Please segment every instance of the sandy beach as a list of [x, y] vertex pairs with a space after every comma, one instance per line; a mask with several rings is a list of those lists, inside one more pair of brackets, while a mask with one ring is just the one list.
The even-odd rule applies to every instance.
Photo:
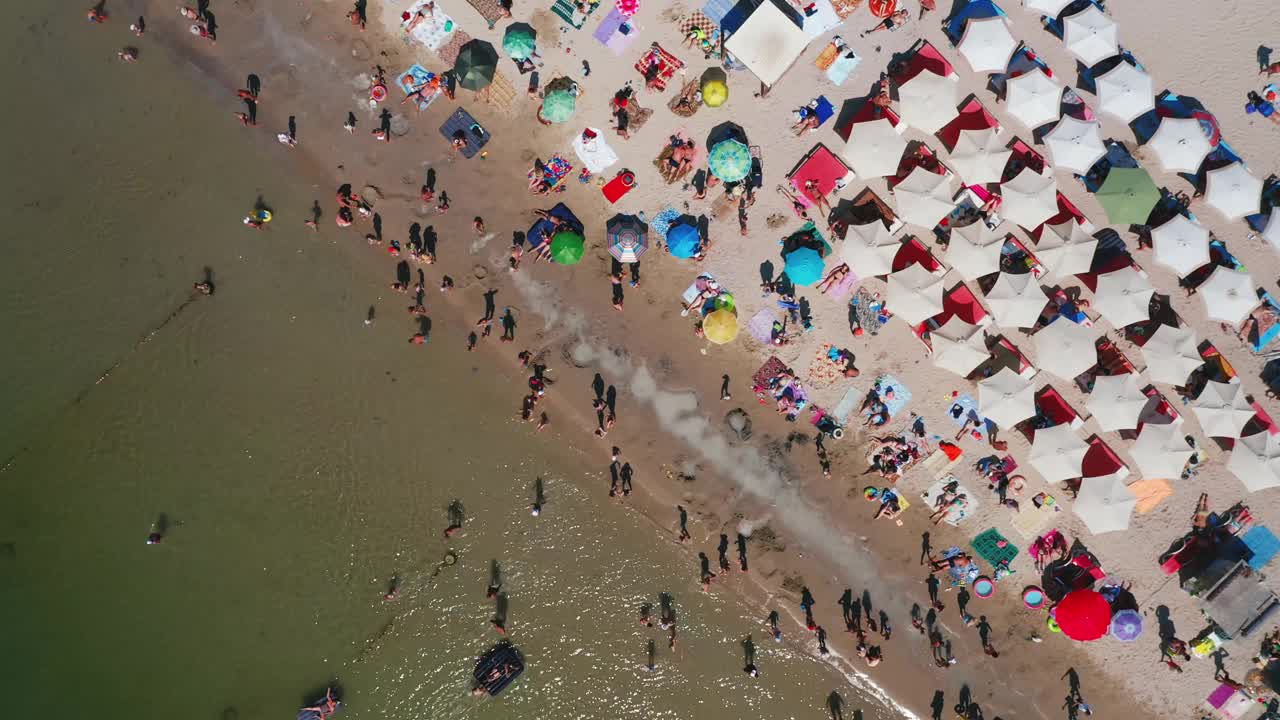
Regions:
[[[766, 310], [782, 319], [774, 297], [759, 294], [761, 262], [784, 265], [776, 244], [802, 225], [776, 187], [817, 142], [838, 154], [845, 146], [835, 117], [811, 133], [792, 134], [793, 110], [824, 94], [839, 111], [846, 99], [868, 96], [891, 57], [926, 39], [953, 65], [960, 99], [972, 93], [1004, 126], [1003, 140], [1019, 137], [1043, 155], [1047, 152], [986, 88], [986, 75], [972, 71], [938, 26], [948, 8], [911, 20], [897, 30], [858, 37], [878, 20], [860, 6], [839, 26], [820, 32], [764, 98], [750, 70], [728, 72], [729, 101], [680, 118], [667, 107], [683, 85], [718, 63], [685, 46], [677, 22], [698, 8], [650, 2], [632, 18], [639, 34], [620, 51], [590, 37], [610, 8], [597, 8], [581, 29], [572, 29], [546, 8], [517, 2], [511, 14], [537, 29], [541, 82], [569, 76], [582, 88], [573, 120], [540, 126], [525, 76], [504, 56], [487, 99], [464, 89], [415, 113], [397, 87], [376, 110], [368, 102], [372, 65], [382, 65], [391, 79], [414, 63], [439, 73], [451, 63], [402, 34], [400, 4], [371, 4], [364, 33], [351, 26], [338, 3], [216, 5], [218, 44], [197, 39], [169, 5], [111, 8], [122, 19], [144, 10], [149, 23], [139, 62], [185, 61], [227, 100], [229, 123], [247, 73], [262, 79], [257, 127], [244, 130], [247, 151], [269, 155], [310, 186], [322, 210], [316, 241], [347, 245], [353, 261], [396, 280], [396, 259], [364, 242], [369, 224], [336, 229], [329, 192], [345, 182], [371, 200], [388, 238], [405, 242], [405, 229], [416, 221], [439, 236], [436, 264], [424, 265], [431, 325], [427, 353], [462, 353], [488, 289], [518, 320], [515, 343], [481, 339], [474, 363], [484, 372], [520, 378], [516, 352], [527, 349], [545, 360], [555, 380], [539, 407], [551, 418], [541, 442], [560, 444], [601, 469], [592, 491], [607, 491], [609, 447], [616, 444], [636, 470], [637, 494], [619, 502], [651, 520], [663, 542], [675, 540], [677, 502], [691, 511], [687, 592], [698, 587], [696, 552], [713, 553], [719, 535], [747, 535], [751, 569], [715, 579], [711, 592], [738, 592], [764, 616], [777, 607], [787, 619], [786, 640], [816, 654], [819, 644], [804, 628], [799, 589], [807, 586], [818, 600], [814, 616], [830, 633], [828, 659], [861, 690], [918, 717], [928, 716], [935, 689], [943, 691], [949, 708], [966, 686], [986, 717], [1061, 717], [1068, 667], [1077, 670], [1094, 713], [1199, 717], [1201, 704], [1217, 686], [1213, 658], [1195, 658], [1174, 674], [1157, 661], [1165, 622], [1188, 641], [1206, 626], [1199, 603], [1161, 571], [1157, 556], [1188, 530], [1201, 492], [1219, 513], [1243, 500], [1257, 525], [1280, 524], [1275, 488], [1249, 494], [1226, 466], [1231, 452], [1203, 433], [1196, 416], [1167, 383], [1156, 383], [1200, 449], [1195, 474], [1169, 482], [1168, 497], [1120, 531], [1094, 535], [1077, 515], [1063, 485], [1046, 482], [1030, 461], [1031, 441], [1013, 428], [1002, 428], [1008, 451], [993, 452], [984, 440], [964, 435], [948, 413], [957, 395], [979, 396], [975, 383], [931, 364], [928, 349], [897, 316], [875, 334], [851, 335], [847, 299], [804, 288], [812, 326], [781, 347], [753, 339], [745, 327], [734, 343], [719, 347], [694, 334], [694, 319], [681, 316], [680, 295], [702, 271], [734, 293], [740, 324]], [[1277, 171], [1274, 125], [1240, 110], [1245, 92], [1259, 86], [1255, 47], [1280, 40], [1263, 22], [1231, 30], [1202, 23], [1196, 4], [1179, 0], [1154, 20], [1136, 5], [1107, 8], [1119, 25], [1120, 44], [1136, 55], [1160, 89], [1195, 97], [1215, 115], [1222, 134], [1259, 180]], [[1058, 502], [1031, 535], [1055, 529], [1089, 547], [1109, 581], [1130, 583], [1147, 630], [1136, 642], [1073, 642], [1045, 628], [1045, 611], [1023, 607], [1021, 589], [1041, 582], [1016, 521], [1042, 491]], [[984, 656], [976, 629], [964, 625], [955, 607], [960, 588], [946, 588], [936, 626], [959, 662], [940, 670], [908, 618], [912, 604], [928, 607], [920, 547], [924, 531], [936, 553], [992, 528], [1020, 548], [994, 598], [970, 600], [968, 612], [986, 616], [999, 657]], [[873, 436], [907, 431], [912, 413], [923, 420], [929, 451], [952, 440], [965, 454], [946, 470], [971, 490], [979, 504], [957, 527], [931, 524], [923, 492], [935, 483], [934, 471], [921, 462], [897, 480], [896, 489], [914, 505], [895, 520], [871, 520], [877, 506], [863, 500], [864, 486], [886, 484], [863, 474]], [[718, 187], [698, 201], [684, 180], [666, 184], [652, 161], [677, 131], [699, 142], [726, 120], [739, 124], [761, 157], [765, 176], [744, 234]], [[771, 354], [796, 371], [813, 405], [833, 409], [849, 391], [860, 399], [883, 374], [895, 376], [913, 397], [882, 429], [863, 429], [857, 414], [840, 441], [827, 440], [832, 475], [822, 476], [807, 411], [791, 424], [753, 396], [750, 377]], [[653, 249], [642, 258], [642, 283], [625, 289], [625, 311], [612, 309], [605, 221], [616, 212], [658, 214], [665, 207], [708, 217], [710, 247], [701, 263], [677, 260]], [[1276, 418], [1280, 405], [1264, 395], [1265, 353], [1253, 353], [1230, 327], [1210, 319], [1200, 298], [1180, 292], [1178, 274], [1155, 262], [1126, 226], [1114, 226], [1145, 275], [1187, 326], [1218, 349], [1260, 410]], [[510, 236], [556, 202], [564, 202], [585, 222], [586, 255], [577, 265], [536, 264], [528, 251], [518, 273], [507, 270]], [[1276, 291], [1277, 251], [1239, 220], [1229, 220], [1197, 197], [1189, 208], [1265, 290]], [[867, 593], [897, 632], [882, 641], [885, 661], [872, 669], [854, 654], [854, 636], [841, 630], [836, 600], [846, 588]], [[603, 179], [624, 167], [634, 172], [637, 186], [612, 205], [602, 198], [596, 177], [579, 184], [573, 143], [585, 127], [598, 129], [620, 158]], [[1031, 380], [1037, 389], [1050, 385], [1081, 417], [1080, 437], [1098, 436], [1138, 481], [1143, 474], [1129, 453], [1134, 436], [1105, 430], [1084, 410], [1090, 397], [1075, 383], [1041, 371]], [[1066, 84], [1075, 84], [1075, 60], [1032, 11], [1010, 3], [1006, 23]], [[400, 319], [406, 297], [378, 287], [351, 288], [354, 316], [375, 305], [378, 332], [409, 337], [422, 326], [414, 318]], [[1017, 514], [997, 503], [972, 463], [992, 453], [1013, 456], [1025, 481]], [[436, 129], [457, 107], [467, 108], [492, 136], [484, 157], [463, 159]], [[1162, 168], [1122, 122], [1100, 112], [1101, 135], [1124, 143], [1160, 186], [1191, 193], [1191, 184]], [[609, 97], [629, 81], [653, 116], [625, 140], [610, 130]], [[633, 64], [654, 41], [686, 63], [662, 92], [648, 91]], [[538, 198], [525, 190], [531, 163], [558, 153], [575, 165], [564, 192]], [[591, 381], [596, 372], [619, 390], [617, 426], [603, 439], [592, 437]], [[842, 86], [814, 65], [835, 33], [862, 59]], [[501, 46], [504, 19], [491, 28], [471, 4], [436, 2], [469, 35]], [[1109, 225], [1104, 207], [1063, 169], [1057, 187], [1099, 230]], [[1222, 667], [1236, 680], [1244, 679], [1263, 631], [1229, 643]], [[860, 376], [842, 378], [819, 359], [826, 345], [853, 351]], [[1053, 362], [1026, 332], [995, 328], [1036, 367]], [[1141, 368], [1142, 353], [1095, 310], [1083, 313]], [[853, 180], [830, 198], [833, 205], [868, 189], [892, 203], [885, 179]], [[418, 197], [429, 169], [453, 206], [444, 215]], [[751, 418], [753, 438], [734, 437], [723, 419], [738, 407]], [[274, 223], [302, 224], [307, 207], [273, 207]], [[911, 128], [904, 137], [925, 143], [946, 162], [946, 148], [932, 135]], [[383, 106], [390, 110], [391, 142], [370, 136]], [[934, 236], [914, 225], [907, 230], [938, 257], [945, 257]], [[291, 116], [297, 120], [297, 148], [275, 141]], [[1262, 2], [1240, 0], [1233, 12], [1266, 18]], [[510, 384], [513, 424], [525, 391], [522, 378]], [[864, 278], [858, 286], [885, 296], [884, 278]], [[238, 192], [248, 206], [259, 192], [248, 178]], [[446, 274], [456, 286], [448, 296], [434, 291]], [[732, 400], [720, 399], [721, 376], [728, 374]], [[353, 133], [341, 127], [349, 111], [358, 119]], [[1016, 238], [1034, 248], [1025, 231], [1008, 226]]]

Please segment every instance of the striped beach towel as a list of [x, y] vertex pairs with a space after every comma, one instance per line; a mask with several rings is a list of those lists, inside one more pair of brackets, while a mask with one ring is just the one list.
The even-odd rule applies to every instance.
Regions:
[[588, 0], [586, 4], [586, 14], [579, 13], [574, 3], [570, 0], [555, 0], [551, 11], [575, 29], [580, 29], [584, 26], [587, 19], [600, 4], [599, 0]]

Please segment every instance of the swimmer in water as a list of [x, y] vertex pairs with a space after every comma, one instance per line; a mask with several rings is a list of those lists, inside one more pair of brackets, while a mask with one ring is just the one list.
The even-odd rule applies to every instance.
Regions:
[[138, 52], [136, 48], [130, 47], [126, 47], [117, 53], [118, 58], [123, 62], [132, 63], [136, 62], [138, 58]]
[[388, 590], [383, 597], [384, 601], [389, 602], [397, 600], [399, 596], [400, 586], [400, 580], [398, 576], [393, 576], [390, 580], [388, 586]]

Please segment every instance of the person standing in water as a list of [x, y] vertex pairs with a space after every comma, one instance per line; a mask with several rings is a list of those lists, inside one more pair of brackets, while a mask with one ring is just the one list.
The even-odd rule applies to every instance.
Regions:
[[545, 500], [543, 488], [543, 482], [541, 477], [535, 478], [534, 493], [534, 503], [530, 506], [532, 516], [536, 517], [540, 515]]
[[727, 557], [727, 551], [729, 547], [728, 535], [721, 533], [719, 543], [717, 548], [718, 552], [718, 561], [720, 569], [722, 573], [727, 573], [731, 572], [731, 566]]
[[687, 510], [681, 505], [676, 505], [679, 515], [679, 530], [680, 532], [678, 541], [683, 543], [691, 539], [691, 536], [687, 528], [688, 516]]
[[711, 572], [710, 565], [710, 560], [705, 552], [699, 552], [698, 556], [700, 564], [700, 574], [704, 592], [709, 591], [711, 581], [716, 577], [715, 573]]
[[633, 472], [632, 466], [628, 463], [624, 463], [621, 468], [620, 474], [621, 480], [621, 488], [624, 496], [629, 496], [633, 488], [632, 484]]
[[739, 532], [737, 535], [737, 548], [740, 568], [743, 573], [748, 571], [747, 552], [747, 537]]
[[780, 616], [777, 610], [772, 610], [768, 616], [767, 621], [769, 625], [773, 639], [778, 642], [781, 642], [782, 638], [782, 634], [779, 625]]

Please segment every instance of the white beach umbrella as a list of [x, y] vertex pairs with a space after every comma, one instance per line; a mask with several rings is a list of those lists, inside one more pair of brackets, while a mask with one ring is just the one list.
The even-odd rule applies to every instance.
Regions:
[[1059, 317], [1047, 326], [1037, 331], [1033, 337], [1036, 350], [1036, 366], [1061, 378], [1070, 381], [1098, 363], [1095, 343], [1100, 334], [1097, 330], [1074, 322], [1064, 317]]
[[1247, 273], [1220, 266], [1199, 286], [1198, 292], [1204, 304], [1207, 315], [1210, 319], [1228, 323], [1237, 328], [1260, 302], [1251, 276]]
[[984, 297], [997, 325], [1007, 328], [1025, 328], [1034, 326], [1048, 301], [1048, 297], [1041, 288], [1031, 272], [1017, 275], [1002, 272], [989, 292]]
[[1262, 231], [1261, 236], [1275, 247], [1280, 249], [1280, 205], [1275, 205], [1271, 210], [1267, 223]]
[[1026, 9], [1056, 18], [1067, 5], [1071, 4], [1072, 0], [1025, 0], [1024, 5]]
[[888, 289], [886, 301], [890, 311], [912, 326], [943, 312], [943, 278], [935, 275], [917, 262], [904, 269], [890, 274], [888, 278]]
[[944, 325], [930, 332], [930, 342], [932, 346], [932, 361], [935, 366], [945, 369], [964, 378], [991, 356], [985, 347], [984, 334], [979, 327], [952, 316]]
[[1095, 121], [1085, 122], [1070, 116], [1062, 116], [1056, 126], [1043, 137], [1048, 146], [1053, 166], [1080, 174], [1086, 173], [1095, 162], [1107, 153], [1100, 132], [1100, 124]]
[[1221, 383], [1209, 380], [1199, 395], [1192, 402], [1192, 407], [1206, 435], [1213, 437], [1237, 438], [1245, 425], [1254, 416], [1255, 411], [1246, 399], [1242, 384], [1238, 383]]
[[950, 239], [945, 256], [945, 262], [965, 280], [975, 280], [983, 276], [999, 271], [1001, 254], [1007, 233], [1000, 230], [993, 231], [983, 222], [979, 221], [969, 225], [952, 229]]
[[902, 246], [901, 241], [893, 237], [882, 221], [876, 220], [870, 223], [850, 226], [841, 250], [841, 256], [855, 274], [862, 278], [887, 275], [892, 272], [892, 263]]
[[1124, 374], [1122, 375], [1102, 375], [1095, 378], [1086, 406], [1103, 431], [1134, 429], [1138, 426], [1140, 415], [1150, 399], [1140, 390], [1138, 374]]
[[1147, 375], [1154, 381], [1180, 386], [1184, 384], [1191, 373], [1204, 364], [1204, 360], [1200, 355], [1198, 349], [1199, 342], [1195, 333], [1189, 329], [1161, 324], [1140, 349], [1147, 367]]
[[895, 198], [899, 217], [906, 222], [932, 229], [955, 208], [950, 174], [937, 174], [917, 165], [907, 176], [893, 188], [892, 192]]
[[1096, 535], [1128, 529], [1133, 511], [1138, 502], [1138, 497], [1123, 481], [1117, 474], [1091, 478], [1083, 481], [1079, 492], [1073, 503], [1073, 511], [1085, 525], [1091, 534]]
[[1119, 329], [1131, 324], [1149, 320], [1149, 305], [1154, 289], [1149, 280], [1143, 277], [1130, 265], [1115, 271], [1098, 275], [1093, 307], [1114, 327]]
[[1051, 173], [1041, 174], [1036, 172], [1029, 167], [1023, 167], [1017, 176], [1001, 185], [1002, 202], [1000, 212], [1005, 218], [1025, 228], [1033, 229], [1058, 213], [1056, 181]]
[[1081, 477], [1083, 473], [1083, 460], [1089, 447], [1069, 424], [1065, 423], [1035, 430], [1029, 456], [1031, 463], [1047, 482], [1054, 483], [1073, 478]]
[[1006, 103], [1009, 112], [1024, 125], [1033, 129], [1056, 120], [1060, 117], [1061, 103], [1064, 87], [1055, 80], [1047, 76], [1038, 66], [1032, 70], [1007, 81]]
[[864, 180], [896, 174], [903, 155], [908, 143], [888, 119], [880, 118], [875, 120], [854, 124], [851, 129], [849, 139], [841, 154], [855, 174]]
[[1035, 415], [1034, 386], [1008, 367], [1003, 367], [998, 373], [979, 382], [979, 413], [1002, 429], [1011, 429], [1020, 422]]
[[1130, 455], [1141, 470], [1143, 478], [1156, 479], [1175, 479], [1180, 477], [1186, 463], [1195, 452], [1185, 442], [1181, 420], [1168, 424], [1144, 424], [1136, 440], [1130, 448]]
[[1068, 50], [1086, 66], [1091, 67], [1100, 61], [1118, 54], [1117, 24], [1096, 6], [1091, 4], [1085, 10], [1063, 18], [1065, 44]]
[[1164, 117], [1155, 132], [1148, 141], [1147, 145], [1155, 154], [1161, 165], [1166, 171], [1196, 173], [1205, 157], [1213, 148], [1199, 121], [1194, 118], [1180, 118]]
[[1280, 443], [1276, 436], [1265, 430], [1259, 433], [1236, 440], [1227, 467], [1244, 485], [1247, 491], [1252, 492], [1280, 486]]
[[1005, 167], [1012, 153], [999, 138], [995, 128], [985, 128], [978, 130], [960, 130], [954, 149], [950, 153], [950, 165], [967, 184], [984, 184], [1000, 181]]
[[1209, 231], [1198, 223], [1182, 215], [1176, 215], [1171, 219], [1151, 230], [1155, 261], [1175, 271], [1182, 278], [1210, 262], [1209, 245]]
[[997, 16], [986, 18], [970, 19], [967, 23], [960, 41], [958, 48], [975, 73], [993, 73], [1005, 71], [1012, 55], [1018, 45], [1018, 40], [1013, 37], [1004, 19]]
[[1073, 218], [1067, 222], [1055, 225], [1047, 225], [1034, 251], [1035, 256], [1048, 270], [1046, 280], [1061, 279], [1071, 275], [1089, 272], [1096, 252], [1098, 241], [1094, 236], [1086, 231]]
[[927, 133], [934, 133], [958, 115], [957, 106], [958, 78], [939, 75], [924, 69], [899, 87], [899, 110], [902, 120], [911, 126]]
[[1208, 203], [1229, 219], [1236, 219], [1259, 212], [1263, 182], [1252, 175], [1239, 161], [1206, 173], [1206, 198]]
[[1150, 76], [1144, 71], [1126, 62], [1120, 62], [1116, 67], [1096, 77], [1095, 82], [1100, 108], [1103, 112], [1128, 122], [1154, 108], [1154, 87]]

